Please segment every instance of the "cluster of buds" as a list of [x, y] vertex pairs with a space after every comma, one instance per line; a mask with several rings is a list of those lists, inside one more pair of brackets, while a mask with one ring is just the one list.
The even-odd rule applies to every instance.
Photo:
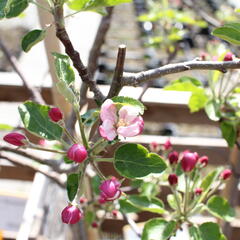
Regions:
[[[180, 163], [182, 171], [187, 174], [188, 173], [192, 172], [196, 167], [199, 169], [206, 167], [208, 164], [209, 160], [207, 156], [203, 156], [199, 157], [198, 153], [195, 152], [191, 152], [187, 150], [180, 154], [178, 152], [174, 151], [169, 153], [168, 158], [170, 165], [174, 167], [175, 166], [179, 163]], [[168, 177], [168, 181], [171, 186], [177, 184], [178, 182], [178, 177], [175, 173], [171, 173]], [[226, 180], [232, 175], [232, 171], [229, 169], [225, 169], [227, 170], [222, 171], [220, 175], [220, 179], [225, 180]], [[197, 188], [195, 191], [196, 195], [200, 195], [202, 191], [201, 189]]]

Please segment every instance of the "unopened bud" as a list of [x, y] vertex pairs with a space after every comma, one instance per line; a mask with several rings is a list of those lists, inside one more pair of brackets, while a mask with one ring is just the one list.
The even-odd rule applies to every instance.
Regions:
[[181, 166], [184, 172], [188, 172], [192, 171], [195, 166], [197, 162], [196, 154], [189, 152], [185, 153], [184, 152], [181, 162]]
[[178, 176], [175, 174], [170, 174], [168, 177], [168, 181], [170, 185], [176, 185], [178, 182]]
[[160, 149], [160, 145], [156, 142], [154, 141], [150, 143], [149, 147], [152, 152], [156, 152], [157, 153]]
[[67, 154], [68, 158], [77, 163], [81, 163], [82, 162], [86, 159], [88, 155], [87, 151], [85, 147], [79, 144], [74, 144], [68, 149]]
[[232, 61], [233, 59], [233, 54], [231, 52], [227, 52], [224, 58], [224, 61]]
[[60, 109], [58, 108], [51, 108], [48, 113], [48, 115], [53, 122], [57, 122], [63, 119], [63, 115]]
[[196, 196], [197, 195], [201, 195], [203, 191], [203, 189], [201, 188], [196, 188], [195, 191]]
[[179, 157], [179, 156], [178, 152], [174, 151], [170, 153], [169, 152], [168, 158], [171, 165], [173, 164], [177, 164]]
[[206, 167], [208, 165], [208, 161], [209, 161], [207, 156], [203, 156], [199, 158], [199, 163], [204, 167]]
[[226, 180], [231, 177], [232, 173], [232, 170], [228, 169], [225, 169], [225, 170], [221, 172], [220, 177], [221, 179]]
[[172, 144], [170, 140], [168, 139], [163, 145], [164, 150], [170, 150], [168, 149], [172, 148]]
[[4, 136], [3, 139], [5, 141], [15, 146], [22, 146], [26, 145], [27, 138], [22, 134], [18, 133], [13, 133], [15, 132], [11, 133], [10, 133]]
[[74, 224], [78, 222], [79, 222], [82, 217], [82, 214], [78, 207], [71, 205], [66, 207], [65, 207], [62, 212], [61, 216], [62, 218], [62, 222], [68, 224]]

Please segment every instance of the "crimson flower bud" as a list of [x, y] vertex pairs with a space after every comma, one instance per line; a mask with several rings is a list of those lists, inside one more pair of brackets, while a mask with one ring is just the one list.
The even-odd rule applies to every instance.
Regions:
[[77, 163], [81, 163], [82, 162], [86, 159], [88, 155], [87, 151], [85, 147], [79, 144], [74, 144], [68, 149], [67, 154], [68, 158]]
[[57, 122], [63, 119], [63, 115], [60, 109], [55, 107], [56, 108], [51, 108], [48, 113], [48, 115], [52, 121]]
[[220, 178], [224, 180], [226, 180], [231, 177], [232, 173], [232, 170], [228, 169], [226, 169], [222, 171], [220, 175]]
[[201, 188], [196, 188], [195, 191], [196, 196], [197, 195], [201, 195], [203, 191], [203, 189]]
[[79, 209], [78, 207], [72, 205], [68, 205], [70, 206], [65, 207], [62, 212], [61, 214], [62, 220], [63, 223], [70, 224], [75, 224], [75, 223], [79, 222], [82, 217], [82, 213]]
[[115, 217], [117, 217], [118, 213], [118, 210], [112, 210], [112, 215]]
[[38, 142], [38, 144], [42, 146], [46, 146], [47, 144], [46, 140], [44, 139], [40, 139]]
[[151, 142], [149, 146], [151, 151], [154, 152], [158, 152], [160, 150], [160, 146], [157, 142], [153, 141], [154, 142]]
[[171, 165], [174, 164], [176, 164], [178, 162], [179, 156], [178, 152], [174, 151], [170, 153], [169, 152], [168, 158]]
[[25, 144], [24, 140], [28, 140], [27, 139], [24, 135], [19, 133], [13, 133], [15, 132], [11, 133], [10, 133], [4, 136], [3, 140], [13, 145], [18, 146], [24, 146]]
[[106, 180], [100, 185], [99, 189], [101, 190], [100, 197], [106, 201], [112, 201], [120, 197], [121, 196], [121, 192], [120, 187], [121, 185], [119, 181], [114, 177], [110, 178], [112, 179]]
[[232, 61], [233, 59], [233, 54], [230, 52], [226, 53], [226, 54], [224, 58], [224, 61]]
[[196, 154], [189, 152], [185, 152], [183, 155], [181, 162], [181, 166], [184, 172], [188, 172], [192, 171], [195, 166], [197, 162]]
[[83, 197], [81, 197], [79, 201], [82, 205], [83, 204], [87, 202], [87, 198]]
[[205, 167], [208, 165], [208, 157], [207, 156], [203, 156], [199, 158], [199, 161], [202, 166]]
[[176, 185], [178, 182], [178, 176], [175, 174], [170, 174], [168, 177], [168, 181], [170, 185]]
[[208, 55], [209, 54], [205, 52], [201, 52], [200, 55], [200, 59], [203, 61], [205, 61]]
[[168, 139], [163, 145], [164, 150], [170, 150], [168, 149], [172, 148], [172, 144], [170, 140]]
[[97, 222], [94, 222], [90, 225], [94, 228], [98, 228], [98, 226], [99, 226]]
[[196, 152], [192, 153], [195, 155], [197, 161], [199, 158], [199, 154]]
[[98, 203], [102, 205], [102, 204], [106, 203], [105, 197], [104, 199], [101, 195], [99, 199], [98, 198]]

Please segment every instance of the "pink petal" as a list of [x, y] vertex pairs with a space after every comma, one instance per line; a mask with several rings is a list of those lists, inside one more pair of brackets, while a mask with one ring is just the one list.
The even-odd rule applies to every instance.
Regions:
[[138, 116], [140, 117], [135, 118], [134, 123], [130, 125], [125, 127], [119, 127], [117, 130], [118, 134], [124, 137], [132, 137], [138, 135], [142, 132], [144, 125], [144, 123], [142, 117]]
[[124, 122], [129, 123], [129, 124], [133, 122], [139, 114], [139, 109], [133, 106], [127, 105], [125, 106], [123, 106], [119, 111], [119, 117], [121, 121], [121, 118]]
[[102, 125], [100, 125], [99, 130], [101, 136], [106, 139], [110, 141], [114, 140], [117, 135], [116, 130], [114, 126], [114, 122], [110, 120], [109, 121], [108, 119], [103, 121]]
[[115, 105], [111, 99], [108, 99], [102, 104], [100, 113], [100, 117], [102, 121], [109, 120], [113, 122], [116, 122], [117, 120], [117, 109]]

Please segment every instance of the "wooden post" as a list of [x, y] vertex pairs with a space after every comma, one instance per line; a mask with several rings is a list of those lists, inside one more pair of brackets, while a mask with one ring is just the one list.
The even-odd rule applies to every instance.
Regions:
[[[50, 27], [47, 31], [47, 33], [44, 41], [46, 53], [48, 61], [49, 71], [51, 75], [53, 87], [52, 85], [52, 95], [54, 104], [60, 107], [64, 114], [66, 118], [70, 116], [71, 110], [71, 104], [67, 103], [63, 96], [59, 94], [55, 84], [58, 80], [55, 71], [54, 61], [53, 57], [51, 53], [56, 52], [60, 53], [61, 49], [59, 44], [59, 40], [56, 38], [55, 31], [54, 27]], [[53, 22], [53, 18], [50, 13], [42, 9], [38, 8], [38, 11], [40, 23], [42, 28], [45, 28], [47, 24], [51, 24]], [[46, 1], [44, 0], [39, 0], [40, 4], [47, 7], [46, 5]]]

